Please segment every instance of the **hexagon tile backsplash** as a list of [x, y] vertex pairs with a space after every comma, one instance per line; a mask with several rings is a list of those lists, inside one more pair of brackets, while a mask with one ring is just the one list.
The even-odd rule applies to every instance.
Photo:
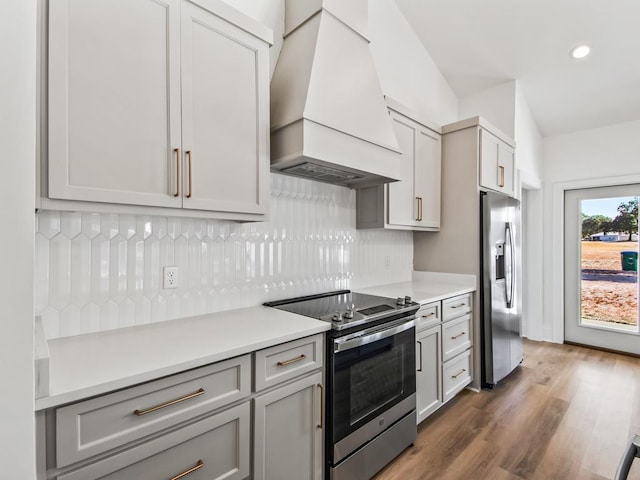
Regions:
[[[360, 231], [355, 229], [355, 191], [344, 188], [276, 174], [271, 174], [270, 222], [242, 224], [211, 220], [171, 217], [78, 213], [47, 211], [39, 213], [36, 218], [35, 312], [42, 316], [47, 338], [63, 337], [260, 304], [265, 301], [344, 288], [361, 288], [378, 284], [410, 280], [413, 263], [413, 238], [411, 232], [383, 231]], [[163, 289], [162, 276], [163, 266], [178, 265], [178, 289]]]

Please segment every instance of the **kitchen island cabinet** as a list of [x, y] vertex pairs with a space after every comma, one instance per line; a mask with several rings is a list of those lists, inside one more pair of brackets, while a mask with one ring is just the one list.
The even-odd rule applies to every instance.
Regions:
[[47, 94], [48, 108], [42, 130], [48, 133], [41, 164], [41, 208], [172, 215], [185, 214], [235, 220], [262, 220], [267, 212], [269, 192], [269, 50], [273, 32], [219, 0], [135, 0], [128, 2], [90, 2], [58, 0], [48, 2], [48, 29]]

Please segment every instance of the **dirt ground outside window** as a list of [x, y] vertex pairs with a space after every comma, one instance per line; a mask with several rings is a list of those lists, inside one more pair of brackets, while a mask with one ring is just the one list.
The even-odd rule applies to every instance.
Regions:
[[638, 242], [616, 242], [582, 241], [582, 262], [581, 303], [583, 319], [604, 321], [629, 325], [638, 325], [638, 271], [622, 271], [621, 256], [621, 251], [638, 251]]

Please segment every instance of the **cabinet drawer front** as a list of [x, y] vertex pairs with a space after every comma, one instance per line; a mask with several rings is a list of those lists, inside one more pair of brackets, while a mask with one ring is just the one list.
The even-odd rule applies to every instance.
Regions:
[[447, 299], [443, 301], [442, 310], [443, 321], [447, 321], [465, 314], [471, 312], [472, 308], [472, 297], [470, 293]]
[[460, 318], [452, 321], [443, 325], [443, 361], [446, 361], [454, 357], [470, 347], [471, 345], [471, 315], [468, 314]]
[[443, 392], [444, 402], [449, 400], [471, 382], [471, 350], [468, 350], [459, 356], [451, 360], [443, 365]]
[[250, 408], [249, 401], [159, 438], [72, 472], [58, 476], [56, 480], [149, 480], [182, 478], [192, 480], [241, 480], [247, 478], [250, 472]]
[[261, 350], [255, 353], [255, 390], [259, 391], [323, 366], [323, 338], [322, 334], [312, 336]]
[[106, 395], [60, 408], [56, 412], [57, 467], [62, 467], [125, 444], [238, 400], [250, 394], [251, 374], [250, 354], [243, 356]]
[[434, 302], [421, 306], [416, 315], [417, 323], [416, 328], [417, 332], [437, 324], [441, 321], [441, 306], [440, 302]]

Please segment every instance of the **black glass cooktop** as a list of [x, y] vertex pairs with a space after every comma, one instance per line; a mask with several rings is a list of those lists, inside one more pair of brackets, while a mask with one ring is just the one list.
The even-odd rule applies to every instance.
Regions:
[[380, 320], [387, 316], [417, 311], [419, 305], [408, 298], [402, 298], [400, 303], [397, 299], [357, 293], [346, 290], [332, 292], [265, 303], [265, 305], [301, 315], [332, 323], [332, 328], [340, 330], [358, 325]]

